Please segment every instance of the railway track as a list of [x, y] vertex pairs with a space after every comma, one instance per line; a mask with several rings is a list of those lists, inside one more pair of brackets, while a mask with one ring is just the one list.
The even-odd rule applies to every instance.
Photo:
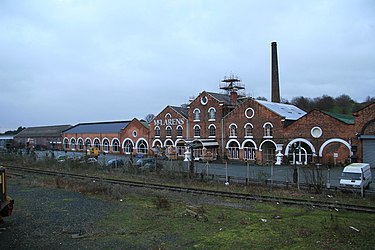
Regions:
[[14, 166], [6, 166], [8, 169], [16, 171], [25, 172], [41, 175], [58, 176], [68, 177], [76, 179], [88, 179], [113, 184], [125, 185], [132, 187], [146, 188], [178, 192], [182, 192], [202, 195], [206, 195], [246, 200], [261, 201], [304, 206], [315, 207], [338, 210], [346, 210], [358, 212], [375, 213], [375, 207], [346, 204], [342, 204], [333, 202], [315, 201], [299, 199], [276, 197], [258, 195], [238, 193], [194, 188], [167, 185], [141, 182], [117, 179], [100, 177], [54, 171]]

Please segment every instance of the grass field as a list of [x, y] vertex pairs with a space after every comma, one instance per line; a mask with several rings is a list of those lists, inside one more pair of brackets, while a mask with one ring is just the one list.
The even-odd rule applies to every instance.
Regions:
[[[134, 196], [128, 196], [124, 201], [124, 208], [98, 222], [98, 226], [105, 228], [112, 233], [100, 239], [104, 241], [125, 239], [154, 249], [373, 249], [375, 245], [375, 237], [374, 227], [375, 215], [342, 211], [333, 211], [275, 204], [252, 202], [251, 206], [244, 209], [229, 207], [222, 205], [211, 205], [201, 208], [208, 220], [198, 219], [186, 213], [186, 204], [178, 203], [173, 203], [165, 208], [157, 208], [157, 198]], [[227, 201], [232, 203], [237, 201]]]

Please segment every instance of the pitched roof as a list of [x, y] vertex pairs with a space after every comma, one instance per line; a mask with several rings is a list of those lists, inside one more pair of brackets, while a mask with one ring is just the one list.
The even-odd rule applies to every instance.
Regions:
[[186, 107], [170, 106], [170, 107], [180, 114], [184, 116], [186, 119], [188, 116], [188, 109]]
[[14, 136], [15, 138], [20, 137], [56, 137], [61, 136], [61, 134], [64, 130], [68, 129], [72, 126], [70, 125], [58, 125], [54, 126], [49, 126], [33, 127], [29, 127], [21, 131], [21, 132]]
[[84, 123], [80, 123], [64, 131], [64, 133], [119, 133], [121, 129], [125, 128], [132, 121], [111, 121], [107, 122], [100, 122]]
[[225, 94], [211, 92], [207, 92], [208, 94], [212, 96], [220, 102], [224, 102], [226, 104], [231, 104], [231, 99], [229, 95]]
[[288, 120], [298, 120], [298, 119], [306, 114], [306, 112], [299, 108], [293, 105], [289, 104], [271, 102], [259, 100], [254, 100], [256, 101], [260, 104], [264, 106], [275, 113]]
[[341, 114], [325, 111], [321, 111], [324, 113], [338, 120], [347, 124], [353, 125], [355, 121], [354, 116], [351, 115]]

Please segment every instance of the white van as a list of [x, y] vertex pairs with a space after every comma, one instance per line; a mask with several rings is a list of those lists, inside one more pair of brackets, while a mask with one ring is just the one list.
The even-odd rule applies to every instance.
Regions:
[[352, 163], [344, 168], [342, 174], [340, 178], [340, 186], [343, 187], [361, 188], [361, 187], [365, 188], [369, 188], [370, 183], [372, 182], [372, 178], [370, 166], [368, 163]]

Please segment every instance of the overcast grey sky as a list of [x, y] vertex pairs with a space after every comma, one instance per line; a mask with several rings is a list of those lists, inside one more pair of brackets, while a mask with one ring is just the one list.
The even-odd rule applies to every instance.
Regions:
[[26, 0], [22, 1], [0, 0], [0, 132], [20, 126], [31, 126], [65, 124], [75, 124], [81, 122], [144, 118], [148, 113], [158, 114], [166, 105], [179, 105], [188, 101], [189, 96], [195, 96], [204, 90], [219, 92], [218, 86], [223, 77], [232, 73], [238, 75], [246, 86], [246, 92], [254, 97], [263, 96], [270, 99], [270, 50], [272, 41], [277, 41], [281, 97], [290, 100], [296, 96], [317, 97], [326, 94], [335, 97], [345, 93], [357, 101], [364, 101], [367, 96], [375, 96], [375, 0], [304, 1], [196, 0], [132, 0]]

